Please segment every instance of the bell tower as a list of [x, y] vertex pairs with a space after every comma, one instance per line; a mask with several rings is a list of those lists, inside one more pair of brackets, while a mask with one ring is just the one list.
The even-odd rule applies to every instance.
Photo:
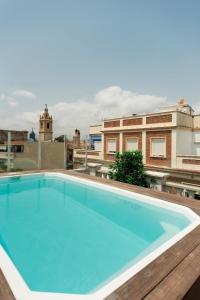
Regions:
[[47, 104], [45, 104], [45, 108], [43, 113], [44, 114], [40, 115], [39, 126], [39, 138], [41, 142], [50, 141], [54, 140], [53, 139], [53, 121], [52, 116], [49, 115]]

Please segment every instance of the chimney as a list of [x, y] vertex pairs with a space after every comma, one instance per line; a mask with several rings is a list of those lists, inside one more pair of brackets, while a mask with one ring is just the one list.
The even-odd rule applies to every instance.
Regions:
[[75, 149], [79, 149], [80, 147], [80, 131], [77, 129], [75, 129], [75, 135], [73, 137], [73, 148]]

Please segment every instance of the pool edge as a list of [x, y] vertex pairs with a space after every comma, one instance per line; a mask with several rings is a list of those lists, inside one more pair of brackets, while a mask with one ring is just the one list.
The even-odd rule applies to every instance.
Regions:
[[[69, 295], [53, 294], [45, 293], [31, 292], [32, 296], [30, 298], [32, 300], [44, 300], [48, 299], [50, 300], [56, 297], [56, 299], [66, 299], [104, 299], [107, 297], [114, 291], [123, 285], [127, 280], [131, 279], [130, 275], [129, 277], [124, 278], [124, 282], [121, 282], [120, 285], [116, 286], [112, 288], [108, 285], [107, 289], [109, 289], [110, 290], [105, 293], [101, 294], [98, 292], [106, 288], [104, 287], [97, 292], [84, 296], [80, 295], [80, 297], [77, 295]], [[91, 182], [95, 182], [94, 178], [90, 178], [88, 175], [86, 179], [85, 177], [86, 176], [80, 176], [83, 174], [72, 174], [75, 172], [63, 172], [61, 171], [57, 172], [52, 172], [48, 171], [36, 172], [30, 172], [13, 174], [6, 176], [1, 176], [0, 174], [0, 177], [10, 177], [24, 175], [40, 174], [44, 173], [45, 174], [54, 174], [58, 175], [58, 174], [70, 176], [74, 178], [76, 177], [84, 179], [84, 182], [87, 178], [87, 180]], [[148, 265], [152, 263], [158, 257], [165, 253], [166, 250], [168, 250], [178, 242], [185, 237], [186, 237], [200, 224], [199, 222], [195, 224], [194, 228], [191, 227], [189, 231], [187, 232], [182, 236], [181, 237], [181, 234], [177, 240], [172, 242], [168, 247], [163, 250], [150, 260], [148, 261]], [[14, 291], [15, 296], [17, 300], [23, 300], [23, 297], [26, 297], [26, 300], [29, 300], [29, 296], [30, 291], [29, 289], [25, 291], [25, 294], [22, 294], [22, 291], [20, 291], [20, 296], [17, 291]], [[98, 179], [98, 184], [103, 185], [101, 184], [106, 185], [105, 184], [109, 187], [112, 185], [108, 184], [112, 182], [103, 180], [102, 181]], [[181, 204], [177, 204], [190, 210], [197, 215], [190, 207]], [[115, 187], [115, 188], [124, 190], [124, 185], [122, 188], [120, 183], [120, 187]], [[142, 265], [140, 270], [138, 271], [137, 269], [137, 273], [141, 271], [144, 267], [144, 265]], [[137, 276], [137, 274], [132, 274], [131, 277]], [[135, 191], [131, 191], [134, 193], [138, 193], [138, 191], [134, 192]], [[161, 201], [168, 201], [163, 199], [162, 199]], [[9, 276], [5, 276], [7, 278], [7, 282]], [[177, 205], [176, 201], [175, 204]], [[155, 198], [155, 196], [152, 197]], [[150, 191], [149, 192], [151, 195]], [[145, 267], [147, 266], [146, 264]]]

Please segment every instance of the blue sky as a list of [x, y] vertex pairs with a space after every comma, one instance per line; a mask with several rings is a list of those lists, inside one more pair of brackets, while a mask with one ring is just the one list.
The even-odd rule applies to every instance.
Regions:
[[[48, 103], [52, 112], [55, 116], [55, 132], [70, 131], [75, 127], [79, 127], [85, 131], [89, 123], [96, 122], [103, 117], [119, 115], [122, 110], [125, 115], [135, 112], [148, 111], [165, 102], [176, 102], [180, 97], [184, 97], [190, 103], [198, 107], [199, 103], [200, 55], [200, 2], [193, 0], [189, 1], [183, 0], [145, 0], [81, 0], [55, 0], [0, 0], [0, 123], [0, 127], [6, 126], [19, 128], [30, 127], [37, 127], [37, 117], [44, 104]], [[137, 101], [135, 95], [139, 96], [143, 106], [137, 107]], [[126, 109], [121, 108], [123, 101], [127, 101]], [[117, 109], [111, 111], [113, 100]], [[9, 118], [5, 118], [5, 113], [9, 113]], [[80, 114], [79, 119], [75, 118], [76, 114]], [[76, 105], [81, 106], [78, 112]], [[65, 119], [60, 121], [60, 116]]]

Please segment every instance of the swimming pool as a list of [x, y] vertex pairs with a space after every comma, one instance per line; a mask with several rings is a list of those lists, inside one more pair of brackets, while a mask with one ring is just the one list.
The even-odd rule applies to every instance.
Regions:
[[103, 299], [140, 270], [199, 224], [199, 217], [188, 208], [131, 192], [72, 176], [56, 173], [44, 173], [21, 176], [5, 177], [0, 179], [0, 266], [16, 298], [21, 300], [82, 299]]

